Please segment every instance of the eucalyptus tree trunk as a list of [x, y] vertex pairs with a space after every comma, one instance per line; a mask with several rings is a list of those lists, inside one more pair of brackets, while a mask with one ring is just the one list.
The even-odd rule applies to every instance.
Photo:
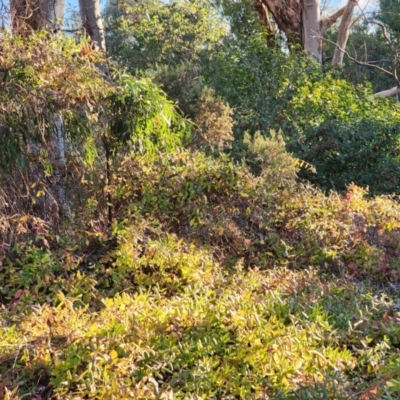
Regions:
[[60, 114], [55, 117], [55, 137], [54, 135], [55, 150], [53, 162], [54, 167], [53, 172], [55, 193], [59, 206], [59, 214], [64, 218], [71, 219], [71, 214], [70, 205], [67, 197], [66, 190], [65, 180], [66, 171], [65, 140], [64, 123], [61, 114]]
[[82, 23], [84, 29], [87, 35], [91, 38], [92, 42], [96, 44], [100, 49], [104, 51], [106, 50], [105, 37], [103, 22], [100, 10], [99, 0], [79, 0], [79, 5]]
[[291, 46], [301, 45], [301, 13], [300, 0], [288, 0], [284, 1], [280, 0], [253, 0], [253, 5], [256, 10], [257, 11], [262, 22], [266, 23], [269, 19], [265, 14], [269, 12], [281, 32], [285, 33], [290, 47]]
[[355, 8], [358, 4], [358, 0], [349, 0], [346, 6], [341, 22], [339, 29], [336, 45], [332, 61], [332, 64], [336, 65], [337, 64], [342, 64], [343, 62], [344, 53], [343, 50], [345, 50], [350, 31], [352, 20], [353, 13]]
[[61, 29], [62, 25], [62, 22], [65, 10], [65, 0], [44, 0], [45, 10], [44, 8], [46, 19], [46, 23], [55, 29]]
[[[254, 7], [258, 13], [260, 19], [266, 26], [268, 31], [271, 26], [268, 13], [270, 14], [281, 32], [285, 32], [290, 49], [295, 50], [299, 47], [313, 56], [318, 62], [322, 63], [322, 46], [325, 34], [332, 25], [341, 17], [337, 38], [335, 44], [335, 49], [331, 64], [343, 64], [344, 55], [346, 55], [350, 61], [373, 68], [378, 68], [383, 72], [393, 77], [397, 85], [393, 88], [376, 93], [373, 97], [388, 97], [395, 96], [399, 97], [400, 89], [400, 85], [396, 70], [390, 71], [368, 62], [362, 62], [350, 56], [346, 51], [346, 47], [352, 23], [354, 11], [360, 0], [347, 0], [347, 4], [328, 17], [321, 18], [320, 9], [320, 0], [253, 0]], [[369, 20], [367, 21], [377, 24], [383, 29], [383, 33], [386, 41], [393, 47], [391, 40], [387, 33], [385, 25], [381, 22], [373, 20]], [[397, 49], [393, 63], [395, 66], [399, 65], [399, 59]]]
[[320, 63], [322, 63], [322, 43], [320, 29], [320, 9], [319, 0], [304, 0], [302, 10], [301, 18], [302, 24], [301, 23], [302, 35], [302, 46], [304, 50], [315, 56], [316, 60]]
[[16, 34], [28, 35], [34, 31], [45, 28], [53, 29], [58, 29], [60, 28], [65, 9], [65, 0], [10, 0], [10, 5], [13, 33]]
[[[322, 63], [322, 48], [323, 38], [329, 28], [348, 10], [348, 13], [345, 22], [351, 21], [354, 7], [345, 6], [340, 9], [328, 17], [322, 18], [320, 11], [320, 0], [253, 0], [254, 5], [259, 14], [261, 20], [266, 22], [265, 9], [269, 12], [280, 30], [285, 33], [289, 46], [294, 49], [298, 47], [313, 55], [318, 62]], [[350, 28], [349, 24], [340, 29], [344, 32]], [[346, 45], [347, 39], [339, 41], [342, 45]], [[357, 0], [349, 0], [349, 3], [357, 4]]]
[[388, 97], [392, 97], [394, 96], [399, 97], [400, 89], [398, 86], [396, 86], [390, 89], [379, 92], [374, 94], [374, 97], [381, 97], [383, 98]]
[[[91, 38], [92, 43], [105, 53], [106, 51], [106, 47], [104, 27], [103, 21], [100, 10], [100, 4], [99, 0], [79, 0], [79, 5], [81, 17], [82, 24], [86, 34]], [[106, 64], [97, 63], [96, 66], [104, 75], [108, 75], [108, 68]]]
[[[90, 38], [93, 44], [95, 45], [106, 54], [106, 47], [104, 27], [103, 21], [100, 10], [100, 5], [99, 0], [79, 0], [80, 13], [83, 27], [86, 33]], [[106, 161], [106, 186], [109, 188], [112, 183], [112, 175], [111, 171], [112, 167], [112, 159], [106, 135], [103, 135], [103, 143]], [[113, 219], [113, 197], [110, 191], [108, 189], [106, 194], [107, 200], [108, 222], [110, 226]], [[106, 63], [96, 63], [97, 68], [103, 73], [104, 77], [109, 75], [108, 67]]]

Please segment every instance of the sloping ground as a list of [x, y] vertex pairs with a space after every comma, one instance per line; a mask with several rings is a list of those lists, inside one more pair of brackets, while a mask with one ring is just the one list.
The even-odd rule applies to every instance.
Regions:
[[0, 396], [9, 399], [201, 399], [263, 399], [396, 399], [400, 392], [400, 297], [399, 292], [400, 210], [396, 200], [380, 197], [366, 201], [363, 190], [352, 186], [344, 198], [334, 193], [327, 197], [317, 190], [290, 182], [277, 165], [272, 175], [263, 173], [256, 179], [245, 167], [235, 166], [226, 158], [212, 159], [200, 154], [182, 152], [149, 161], [143, 157], [126, 158], [115, 175], [113, 193], [119, 218], [110, 231], [98, 228], [80, 235], [86, 239], [74, 242], [44, 232], [32, 243], [20, 244], [2, 260], [0, 299], [2, 309], [0, 323]]

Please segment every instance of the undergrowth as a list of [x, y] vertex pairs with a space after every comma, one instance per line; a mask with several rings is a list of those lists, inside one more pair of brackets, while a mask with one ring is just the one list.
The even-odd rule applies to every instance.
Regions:
[[[258, 143], [257, 177], [246, 166], [234, 164], [227, 156], [209, 157], [201, 153], [183, 150], [149, 158], [144, 155], [126, 156], [114, 172], [113, 183], [107, 190], [113, 193], [115, 220], [111, 228], [92, 226], [72, 239], [45, 229], [31, 232], [31, 241], [16, 242], [14, 248], [2, 257], [0, 269], [0, 396], [5, 399], [324, 399], [396, 399], [400, 391], [400, 298], [398, 294], [400, 237], [400, 210], [396, 199], [381, 197], [367, 200], [365, 190], [350, 185], [344, 198], [335, 193], [327, 195], [309, 186], [297, 184], [295, 178], [298, 162], [283, 152], [279, 138], [266, 143]], [[287, 168], [272, 162], [280, 154]]]

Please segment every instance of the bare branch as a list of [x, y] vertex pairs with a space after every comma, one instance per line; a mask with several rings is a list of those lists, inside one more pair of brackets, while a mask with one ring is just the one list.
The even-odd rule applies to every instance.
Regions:
[[[372, 63], [368, 62], [364, 62], [360, 61], [355, 58], [350, 56], [346, 50], [342, 49], [335, 43], [327, 39], [323, 38], [320, 38], [323, 40], [329, 43], [334, 45], [336, 47], [351, 61], [359, 65], [365, 66], [369, 67], [374, 68], [392, 77], [398, 82], [397, 78], [397, 74], [392, 72]], [[399, 88], [400, 87], [396, 86], [392, 88], [391, 89], [379, 92], [373, 95], [372, 97], [391, 97], [397, 95], [399, 92]]]
[[[121, 26], [117, 23], [113, 23], [115, 24], [108, 25], [104, 27], [104, 31], [107, 32], [112, 32], [118, 29]], [[81, 25], [81, 27], [74, 29], [62, 29], [58, 30], [61, 32], [70, 33], [78, 33], [83, 31], [83, 27]], [[132, 27], [136, 25], [141, 23], [142, 22], [138, 19], [136, 20], [134, 20], [126, 25], [128, 27]]]
[[346, 6], [344, 6], [333, 14], [331, 16], [327, 17], [320, 21], [320, 30], [321, 36], [324, 36], [329, 28], [343, 15], [345, 10]]
[[385, 24], [380, 21], [372, 19], [366, 19], [367, 23], [370, 23], [375, 24], [381, 27], [386, 40], [389, 44], [392, 44], [392, 42], [388, 34]]
[[357, 6], [359, 8], [360, 12], [360, 14], [355, 18], [354, 19], [350, 27], [350, 28], [354, 26], [359, 19], [360, 19], [363, 15], [365, 19], [367, 19], [365, 13], [366, 15], [365, 10], [368, 6], [369, 4], [369, 0], [367, 0], [366, 4], [364, 6], [364, 10], [360, 5], [358, 1]]
[[[371, 61], [368, 61], [369, 64], [374, 64], [387, 62], [391, 62], [393, 60], [383, 58], [383, 59]], [[367, 59], [366, 55], [365, 57], [364, 55], [365, 59]]]
[[399, 55], [397, 47], [393, 44], [387, 31], [385, 24], [378, 20], [373, 20], [375, 19], [368, 20], [367, 18], [367, 23], [370, 23], [378, 25], [382, 30], [384, 36], [387, 42], [390, 46], [394, 54], [393, 68], [393, 72], [392, 73], [395, 80], [398, 86], [400, 83], [398, 78], [397, 69], [397, 68], [399, 64]]
[[346, 50], [341, 48], [338, 44], [325, 38], [320, 37], [322, 40], [327, 42], [335, 46], [340, 51], [351, 61], [359, 65], [361, 65], [377, 69], [386, 74], [394, 78], [394, 74], [388, 70], [377, 65], [366, 62], [360, 61], [353, 57], [349, 55], [349, 54]]
[[392, 88], [391, 89], [382, 91], [374, 94], [373, 97], [380, 97], [384, 98], [388, 97], [392, 97], [398, 94], [399, 93], [399, 89], [398, 86], [396, 86]]

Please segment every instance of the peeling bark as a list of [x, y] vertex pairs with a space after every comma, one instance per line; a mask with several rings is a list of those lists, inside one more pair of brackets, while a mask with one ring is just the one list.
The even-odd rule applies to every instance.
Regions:
[[312, 54], [320, 62], [322, 62], [322, 39], [330, 27], [341, 17], [343, 17], [343, 21], [341, 25], [341, 34], [339, 37], [340, 48], [344, 49], [347, 42], [348, 35], [351, 24], [351, 20], [355, 6], [358, 4], [358, 0], [348, 0], [348, 4], [337, 11], [327, 18], [322, 19], [320, 13], [320, 0], [253, 0], [253, 4], [259, 15], [261, 20], [268, 26], [268, 22], [265, 16], [266, 12], [271, 14], [279, 29], [285, 33], [288, 39], [289, 45], [301, 45], [302, 49], [307, 51]]
[[287, 0], [284, 2], [280, 0], [254, 0], [253, 3], [255, 8], [259, 13], [261, 19], [263, 19], [262, 12], [263, 14], [263, 5], [268, 9], [279, 29], [285, 33], [290, 45], [301, 44], [301, 7], [300, 0]]
[[273, 37], [275, 29], [274, 29], [269, 16], [269, 12], [266, 6], [262, 2], [258, 1], [254, 1], [253, 4], [255, 8], [258, 13], [260, 20], [263, 22], [267, 29], [268, 35], [267, 42], [268, 46], [273, 47], [275, 44]]

